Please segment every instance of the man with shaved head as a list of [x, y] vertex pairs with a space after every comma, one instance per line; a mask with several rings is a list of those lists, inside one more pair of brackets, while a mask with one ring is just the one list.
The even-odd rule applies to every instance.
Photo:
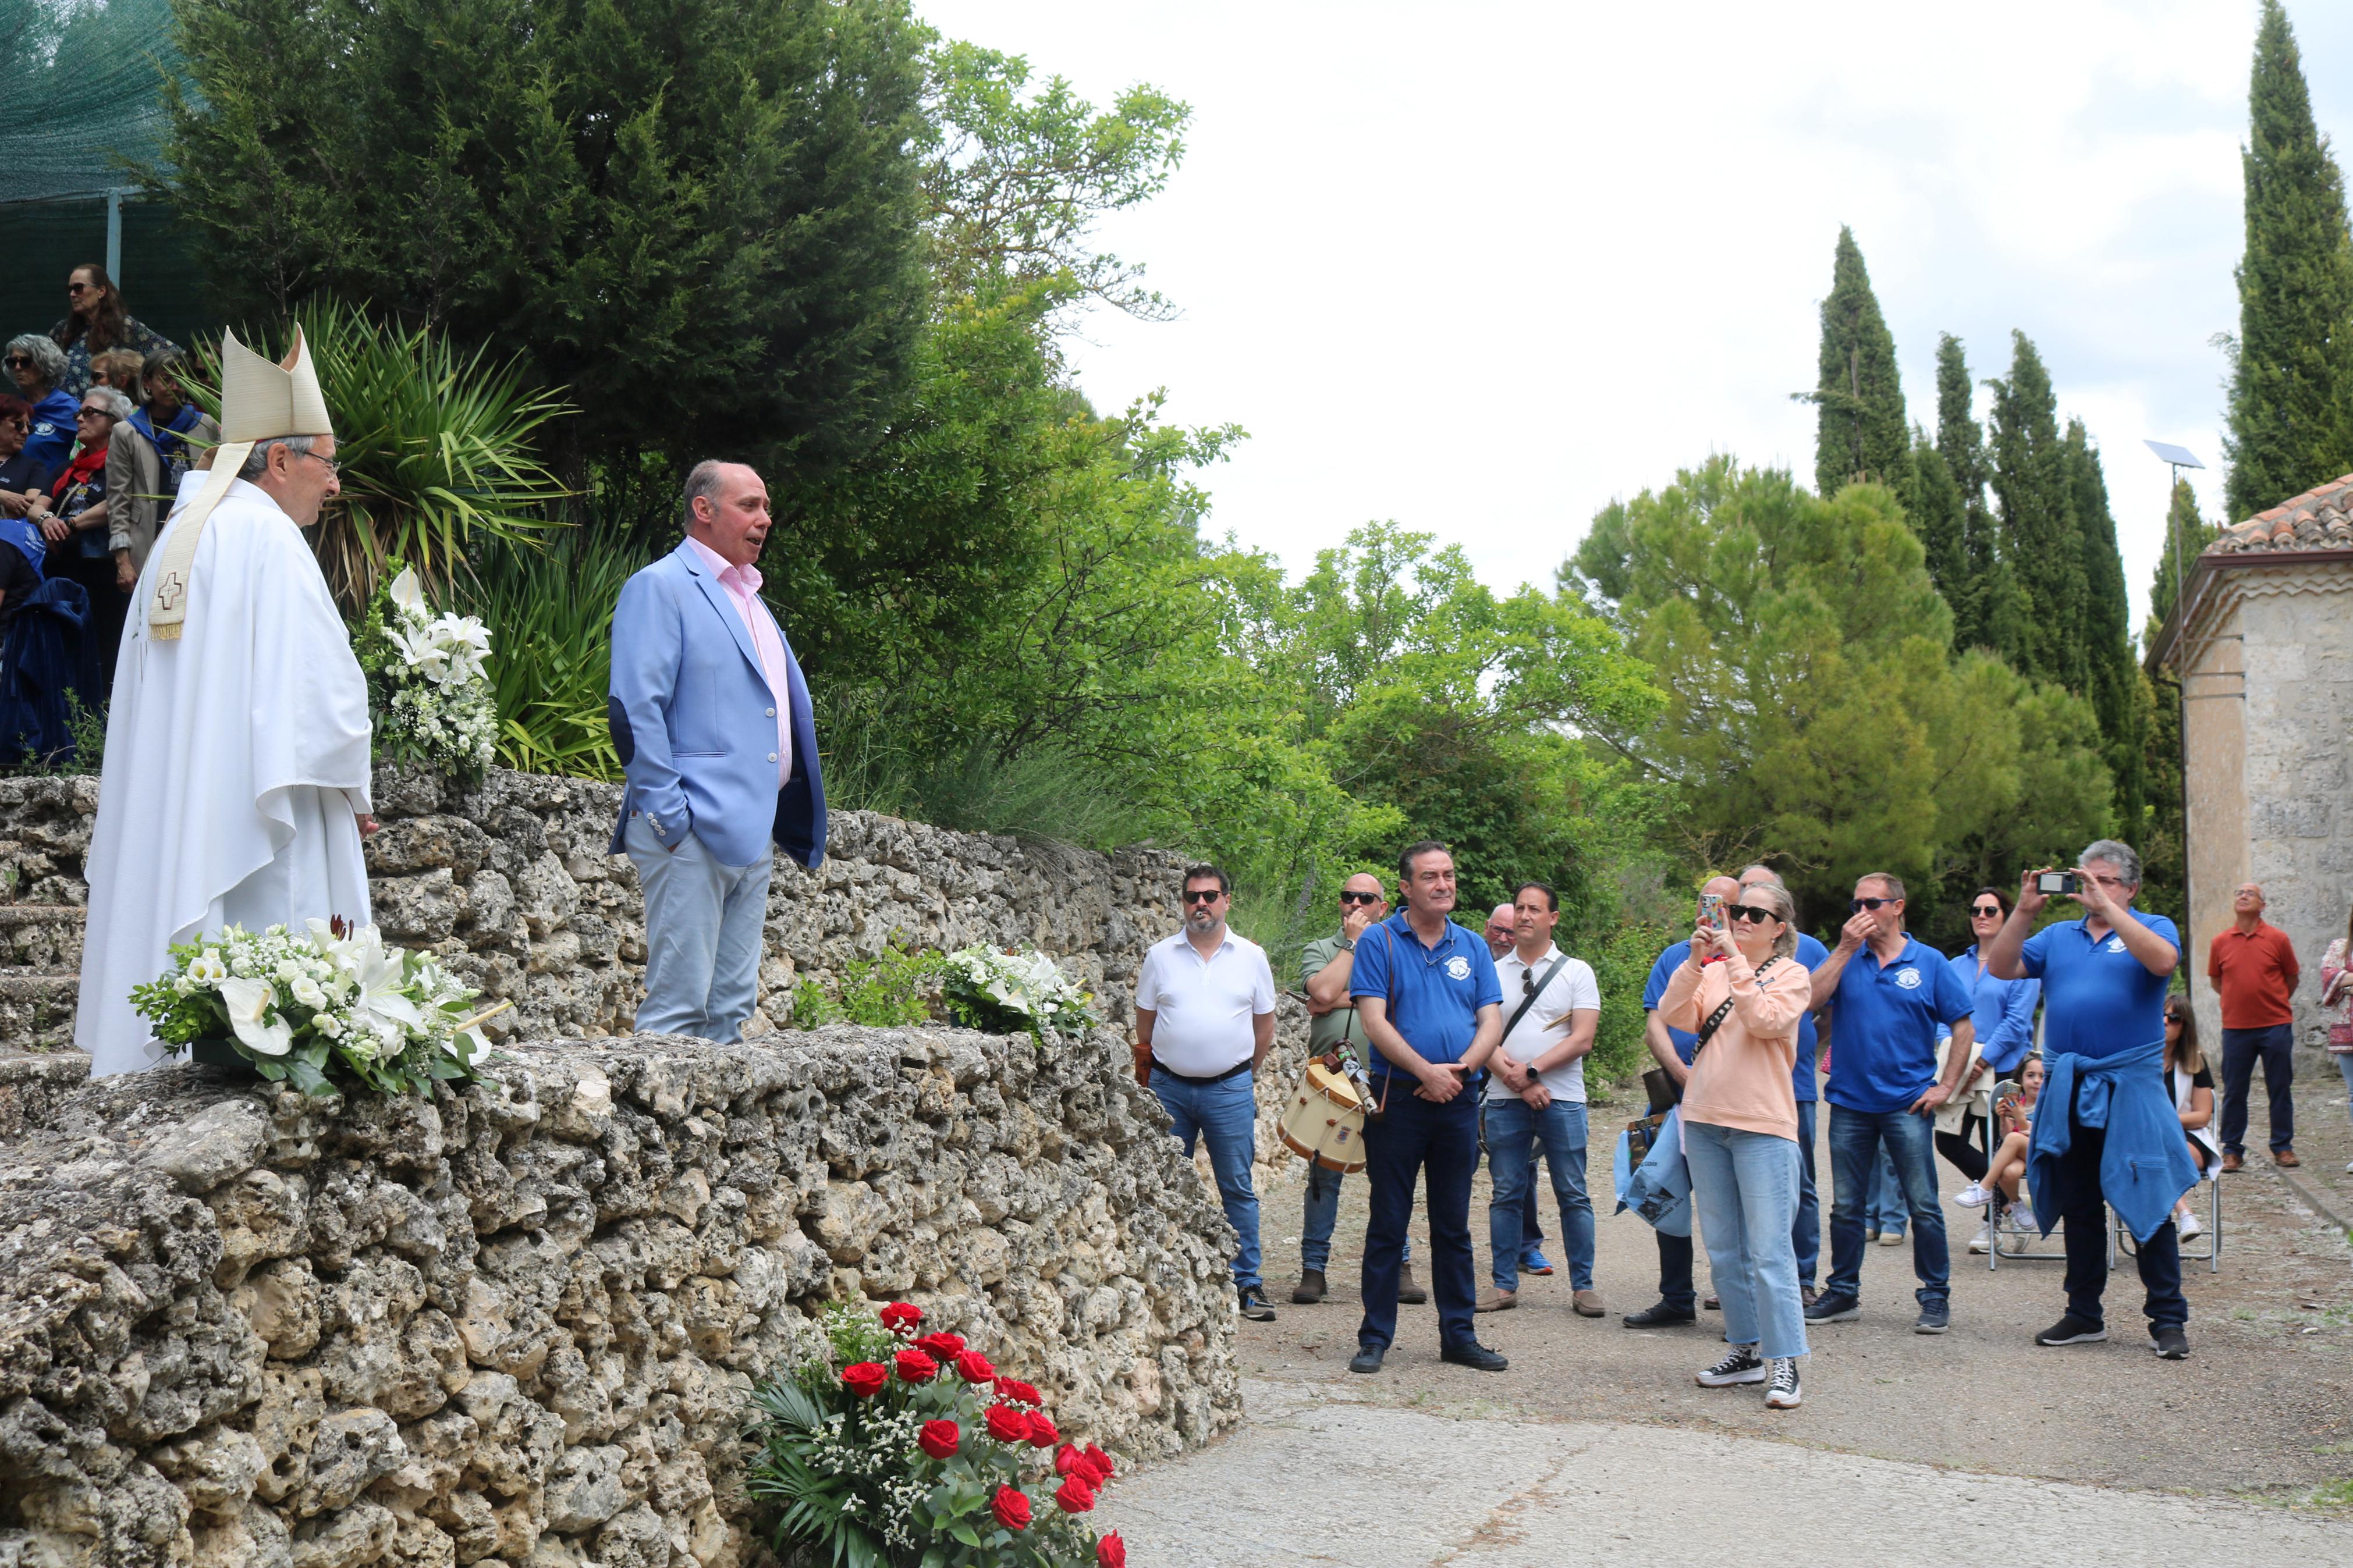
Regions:
[[628, 783], [610, 850], [628, 853], [643, 886], [647, 929], [647, 994], [635, 1019], [638, 1030], [733, 1040], [753, 1010], [775, 847], [812, 869], [823, 861], [827, 822], [809, 695], [801, 670], [764, 601], [756, 562], [770, 525], [767, 493], [759, 474], [744, 465], [704, 460], [687, 475], [683, 497], [684, 540], [676, 550], [630, 578], [615, 610], [607, 719]]
[[2261, 885], [2247, 880], [2233, 890], [2233, 923], [2216, 934], [2210, 944], [2209, 978], [2218, 992], [2221, 1019], [2223, 1090], [2220, 1130], [2225, 1172], [2242, 1168], [2253, 1075], [2259, 1061], [2263, 1069], [2269, 1109], [2269, 1147], [2275, 1164], [2292, 1168], [2301, 1163], [2294, 1149], [2293, 1061], [2294, 1016], [2291, 999], [2300, 975], [2298, 961], [2287, 934], [2262, 919], [2267, 905]]

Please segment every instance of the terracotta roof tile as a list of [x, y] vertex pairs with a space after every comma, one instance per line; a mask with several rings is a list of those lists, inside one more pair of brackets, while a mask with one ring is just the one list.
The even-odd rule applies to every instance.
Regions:
[[2288, 500], [2222, 531], [2221, 537], [2203, 552], [2215, 555], [2264, 552], [2353, 549], [2353, 474], [2349, 474]]

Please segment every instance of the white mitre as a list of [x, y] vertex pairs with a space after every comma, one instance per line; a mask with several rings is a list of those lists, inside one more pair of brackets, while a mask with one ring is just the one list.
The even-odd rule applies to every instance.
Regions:
[[291, 349], [284, 361], [274, 364], [248, 348], [225, 328], [222, 354], [221, 440], [214, 451], [206, 481], [182, 514], [174, 517], [157, 572], [148, 610], [152, 637], [167, 641], [179, 637], [187, 611], [189, 572], [208, 516], [237, 478], [255, 445], [292, 437], [332, 437], [332, 425], [307, 343], [298, 323]]

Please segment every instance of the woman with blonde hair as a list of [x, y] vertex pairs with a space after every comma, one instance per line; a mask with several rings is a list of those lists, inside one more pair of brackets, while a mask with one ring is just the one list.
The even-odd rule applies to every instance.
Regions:
[[1788, 892], [1776, 884], [1758, 882], [1696, 926], [1684, 963], [1673, 972], [1657, 1010], [1660, 1021], [1699, 1037], [1680, 1108], [1694, 1215], [1709, 1255], [1730, 1349], [1721, 1361], [1695, 1375], [1702, 1387], [1767, 1383], [1767, 1406], [1785, 1410], [1801, 1404], [1798, 1360], [1809, 1353], [1792, 1234], [1799, 1191], [1798, 1113], [1792, 1079], [1799, 1027], [1811, 1000], [1811, 976], [1795, 958], [1797, 916]]

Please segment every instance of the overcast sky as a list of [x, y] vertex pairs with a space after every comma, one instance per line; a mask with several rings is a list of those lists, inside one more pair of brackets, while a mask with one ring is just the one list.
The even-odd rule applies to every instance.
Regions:
[[[2103, 451], [2138, 625], [2160, 544], [2168, 474], [2141, 439], [2178, 442], [2219, 467], [2224, 362], [2209, 339], [2237, 328], [2232, 269], [2242, 247], [2240, 150], [2256, 6], [2249, 0], [1911, 6], [1874, 4], [1315, 4], [1196, 0], [1179, 8], [1041, 0], [917, 0], [944, 33], [1025, 56], [1098, 102], [1146, 80], [1194, 107], [1185, 164], [1162, 197], [1106, 226], [1103, 246], [1142, 262], [1184, 315], [1161, 325], [1096, 312], [1073, 356], [1083, 390], [1104, 410], [1161, 386], [1178, 422], [1241, 424], [1251, 438], [1206, 479], [1216, 501], [1209, 529], [1277, 553], [1294, 575], [1365, 520], [1388, 517], [1463, 545], [1491, 584], [1546, 583], [1599, 510], [1719, 450], [1811, 473], [1814, 411], [1788, 395], [1810, 386], [1838, 226], [1852, 226], [1895, 338], [1912, 417], [1933, 427], [1936, 334], [1958, 334], [1979, 379], [2006, 372], [2013, 327], [2036, 341], [2067, 414], [2081, 416]], [[2353, 5], [2290, 0], [2323, 131], [2353, 133]], [[2220, 473], [2193, 476], [2210, 519], [2221, 511]]]

